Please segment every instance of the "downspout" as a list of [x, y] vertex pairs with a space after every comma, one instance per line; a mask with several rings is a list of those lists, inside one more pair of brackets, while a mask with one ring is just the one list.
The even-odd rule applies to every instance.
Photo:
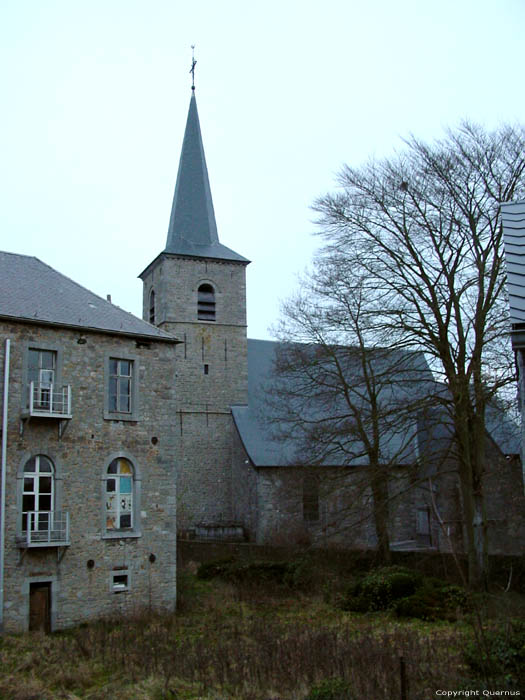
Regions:
[[5, 538], [5, 506], [6, 500], [5, 496], [6, 484], [7, 454], [8, 403], [9, 393], [10, 341], [6, 338], [5, 345], [4, 369], [3, 405], [2, 428], [1, 461], [0, 505], [0, 633], [2, 633], [4, 628], [4, 619], [3, 615], [4, 605], [4, 560]]

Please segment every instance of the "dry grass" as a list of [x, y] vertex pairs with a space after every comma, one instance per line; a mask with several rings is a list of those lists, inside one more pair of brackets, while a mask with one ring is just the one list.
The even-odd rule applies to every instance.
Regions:
[[406, 660], [410, 700], [428, 700], [438, 688], [459, 689], [466, 673], [461, 650], [470, 630], [464, 624], [400, 622], [388, 614], [363, 615], [341, 612], [318, 596], [282, 591], [277, 595], [268, 595], [267, 588], [247, 592], [231, 584], [198, 581], [190, 571], [181, 576], [181, 610], [174, 616], [161, 616], [145, 613], [133, 617], [108, 620], [47, 637], [38, 633], [0, 638], [0, 697], [12, 700], [45, 700], [59, 698], [90, 700], [160, 700], [164, 698], [215, 700], [304, 700], [312, 686], [325, 678], [340, 677], [348, 682], [356, 699], [393, 700], [400, 697], [400, 655]]

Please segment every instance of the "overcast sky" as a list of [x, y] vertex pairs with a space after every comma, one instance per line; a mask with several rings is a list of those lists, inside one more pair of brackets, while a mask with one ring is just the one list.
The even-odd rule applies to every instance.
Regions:
[[503, 122], [517, 123], [525, 113], [524, 64], [525, 0], [268, 0], [264, 2], [224, 0], [2, 0], [0, 7], [0, 156], [0, 250], [34, 255], [85, 286], [131, 312], [141, 316], [141, 284], [137, 276], [164, 248], [190, 94], [191, 45], [195, 43], [197, 100], [220, 241], [252, 261], [248, 269], [248, 321], [250, 338], [270, 338], [269, 326], [278, 319], [280, 302], [292, 294], [318, 243], [310, 207], [316, 198], [334, 189], [335, 176], [345, 162], [356, 167], [371, 157], [390, 155], [410, 133], [431, 141], [465, 117], [492, 128]]

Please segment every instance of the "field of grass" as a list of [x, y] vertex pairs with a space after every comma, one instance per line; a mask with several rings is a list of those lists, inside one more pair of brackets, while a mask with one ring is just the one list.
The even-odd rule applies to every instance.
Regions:
[[[495, 594], [476, 601], [475, 611], [459, 612], [455, 622], [415, 620], [397, 617], [392, 610], [358, 613], [343, 610], [340, 601], [348, 581], [326, 571], [308, 577], [307, 585], [251, 577], [233, 582], [219, 578], [199, 579], [192, 568], [179, 572], [179, 610], [175, 615], [160, 616], [144, 611], [47, 636], [35, 633], [0, 637], [0, 698], [15, 700], [49, 700], [53, 698], [93, 700], [158, 700], [165, 699], [206, 700], [395, 700], [402, 698], [401, 663], [405, 668], [407, 700], [430, 700], [438, 690], [491, 689], [517, 688], [525, 662], [525, 634], [508, 642], [512, 620], [524, 617], [525, 599], [518, 594]], [[485, 659], [477, 668], [472, 659]]]

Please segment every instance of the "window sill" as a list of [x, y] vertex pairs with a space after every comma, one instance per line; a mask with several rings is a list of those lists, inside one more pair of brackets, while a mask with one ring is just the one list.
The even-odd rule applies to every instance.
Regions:
[[122, 421], [131, 422], [137, 422], [140, 420], [136, 414], [118, 413], [104, 411], [104, 420]]
[[117, 531], [113, 532], [107, 532], [102, 535], [102, 539], [110, 540], [123, 539], [136, 539], [142, 536], [140, 532], [134, 531]]

